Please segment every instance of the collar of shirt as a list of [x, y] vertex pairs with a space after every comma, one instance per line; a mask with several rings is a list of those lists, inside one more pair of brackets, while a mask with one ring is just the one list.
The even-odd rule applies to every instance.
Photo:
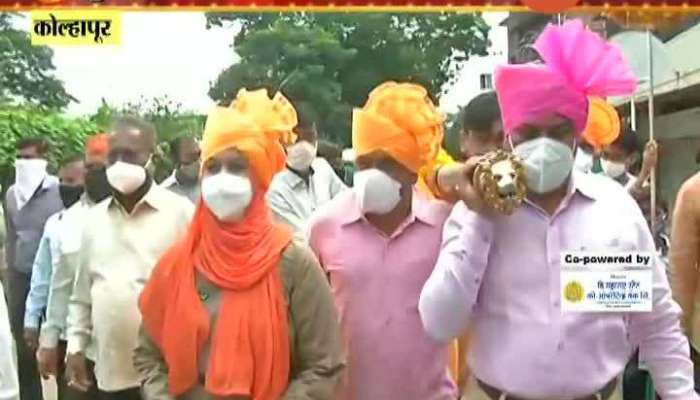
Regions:
[[[289, 187], [295, 188], [301, 185], [305, 185], [306, 182], [299, 172], [288, 166], [286, 166], [286, 169], [289, 173], [283, 176], [287, 182], [291, 186]], [[309, 181], [315, 172], [312, 166], [310, 165]]]
[[[47, 175], [42, 181], [40, 185], [29, 198], [21, 203], [22, 207], [21, 207], [17, 207], [21, 209], [28, 203], [34, 199], [38, 197], [53, 187], [58, 186], [60, 182], [58, 178], [52, 175]], [[18, 206], [21, 204], [18, 201]]]
[[51, 188], [60, 184], [60, 182], [58, 178], [54, 176], [50, 175], [47, 175], [42, 181], [40, 185], [30, 198], [30, 200], [35, 197], [40, 193], [44, 192]]
[[[431, 201], [414, 189], [412, 198], [411, 211], [407, 219], [400, 226], [392, 236], [395, 236], [411, 224], [417, 220], [432, 226], [440, 224], [443, 222], [437, 214], [433, 212], [431, 205]], [[344, 199], [347, 203], [345, 209], [346, 211], [344, 216], [341, 220], [341, 224], [344, 226], [360, 221], [368, 223], [360, 208], [357, 196], [354, 190], [350, 190], [349, 195]]]
[[[146, 204], [155, 210], [161, 210], [167, 207], [169, 199], [163, 195], [163, 188], [155, 184], [151, 184], [150, 188], [143, 197], [143, 198], [138, 201], [131, 213], [132, 215], [145, 204]], [[124, 209], [113, 196], [106, 203], [109, 208], [117, 207], [126, 213]]]
[[85, 192], [81, 197], [79, 203], [81, 207], [84, 206], [90, 207], [96, 204]]
[[47, 175], [43, 181], [42, 180], [41, 189], [42, 191], [50, 188], [55, 185], [59, 184], [59, 182], [58, 178], [52, 175]]
[[170, 175], [162, 181], [160, 185], [166, 188], [167, 188], [178, 183], [177, 181], [176, 174], [176, 169], [174, 169]]

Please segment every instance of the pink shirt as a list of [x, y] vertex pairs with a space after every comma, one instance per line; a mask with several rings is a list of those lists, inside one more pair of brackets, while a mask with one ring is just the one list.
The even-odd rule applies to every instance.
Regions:
[[311, 222], [309, 242], [329, 277], [339, 314], [348, 358], [347, 376], [338, 400], [439, 400], [456, 398], [456, 389], [449, 376], [447, 347], [430, 338], [423, 329], [418, 310], [419, 293], [434, 267], [440, 247], [442, 225], [450, 210], [447, 204], [427, 199], [414, 193], [411, 215], [391, 237], [386, 236], [366, 221], [358, 207], [354, 191], [346, 191], [331, 202]]
[[653, 290], [653, 311], [649, 313], [586, 313], [574, 314], [561, 312], [560, 253], [570, 251], [654, 251], [653, 241], [639, 207], [620, 185], [609, 179], [597, 175], [574, 173], [569, 192], [559, 208], [551, 217], [532, 203], [526, 203], [511, 216], [484, 217], [471, 212], [461, 203], [455, 207], [444, 228], [442, 249], [435, 269], [422, 292], [419, 306], [424, 325], [433, 337], [444, 340], [456, 337], [469, 325], [474, 333], [469, 362], [474, 375], [483, 382], [518, 397], [569, 399], [593, 394], [622, 372], [634, 349], [640, 347], [640, 357], [650, 369], [656, 389], [664, 400], [697, 399], [693, 391], [693, 366], [689, 360], [689, 345], [679, 326], [679, 307], [672, 299], [667, 278], [661, 262], [655, 262]]

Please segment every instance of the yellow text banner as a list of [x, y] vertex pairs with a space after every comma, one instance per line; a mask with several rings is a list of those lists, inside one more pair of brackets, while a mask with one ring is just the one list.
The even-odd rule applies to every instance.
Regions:
[[32, 20], [31, 37], [32, 45], [119, 45], [121, 41], [122, 20], [120, 11], [112, 10], [57, 10], [36, 10], [31, 13]]

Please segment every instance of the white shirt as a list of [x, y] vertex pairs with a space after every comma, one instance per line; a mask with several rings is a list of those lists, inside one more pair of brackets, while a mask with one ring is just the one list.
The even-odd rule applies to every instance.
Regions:
[[176, 174], [178, 170], [173, 170], [170, 176], [169, 176], [164, 180], [159, 185], [177, 194], [185, 197], [189, 199], [192, 203], [196, 204], [199, 200], [200, 196], [200, 187], [199, 183], [195, 183], [191, 185], [185, 185], [178, 181]]
[[272, 181], [267, 194], [267, 201], [274, 215], [279, 221], [292, 227], [297, 234], [305, 232], [307, 222], [314, 211], [321, 206], [334, 198], [341, 192], [347, 188], [343, 181], [338, 177], [328, 162], [322, 158], [316, 158], [312, 163], [311, 167], [312, 171], [308, 185], [299, 175], [287, 168], [275, 175]]
[[34, 260], [31, 276], [30, 290], [26, 300], [24, 322], [25, 328], [29, 327], [38, 329], [48, 303], [48, 298], [50, 290], [50, 283], [51, 275], [58, 261], [59, 247], [59, 235], [61, 231], [61, 223], [65, 210], [61, 210], [49, 218], [46, 222], [43, 233]]
[[194, 210], [191, 202], [153, 183], [151, 188], [129, 215], [115, 199], [109, 199], [95, 206], [87, 211], [80, 248], [80, 261], [68, 312], [68, 354], [83, 353], [92, 342], [95, 349], [95, 372], [98, 389], [109, 392], [119, 391], [140, 386], [140, 378], [133, 365], [132, 359], [141, 322], [141, 316], [138, 306], [138, 298], [152, 270], [161, 256], [187, 228]]
[[3, 286], [0, 283], [0, 400], [19, 400], [19, 389], [18, 376], [16, 366], [16, 356], [14, 343], [10, 328], [8, 312], [4, 294]]
[[[50, 279], [48, 301], [46, 308], [46, 320], [41, 326], [40, 345], [44, 348], [56, 348], [60, 339], [66, 339], [65, 330], [68, 311], [68, 304], [73, 288], [73, 284], [79, 261], [79, 252], [82, 234], [83, 221], [87, 210], [95, 204], [84, 198], [67, 210], [63, 211], [63, 215], [60, 221], [59, 233], [55, 242], [57, 249], [52, 249], [52, 254], [56, 254]], [[88, 358], [93, 359], [94, 355], [88, 349], [87, 354]]]

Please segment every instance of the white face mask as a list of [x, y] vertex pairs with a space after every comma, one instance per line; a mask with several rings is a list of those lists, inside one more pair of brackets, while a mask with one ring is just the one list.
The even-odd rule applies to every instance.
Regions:
[[138, 188], [142, 186], [146, 179], [147, 174], [145, 168], [139, 165], [127, 163], [120, 161], [118, 161], [107, 168], [106, 173], [109, 184], [120, 193], [128, 195], [134, 193]]
[[306, 141], [300, 141], [287, 148], [287, 165], [293, 169], [299, 171], [304, 171], [308, 170], [315, 158], [317, 153], [317, 146]]
[[617, 178], [626, 173], [626, 164], [623, 162], [618, 162], [610, 161], [605, 159], [601, 159], [601, 167], [603, 171], [608, 177], [613, 178]]
[[235, 221], [242, 218], [253, 197], [253, 190], [250, 178], [225, 172], [221, 172], [215, 175], [208, 176], [202, 180], [201, 189], [202, 197], [204, 202], [212, 213], [221, 221]]
[[528, 188], [534, 192], [541, 194], [550, 192], [563, 184], [570, 173], [572, 169], [574, 158], [572, 148], [556, 140], [545, 137], [539, 138], [527, 141], [516, 146], [512, 151], [524, 161]]
[[43, 159], [17, 159], [15, 162], [15, 190], [18, 197], [18, 204], [20, 207], [29, 200], [46, 176], [47, 161]]
[[593, 156], [590, 154], [584, 151], [579, 148], [576, 152], [575, 157], [574, 163], [574, 167], [578, 170], [582, 172], [587, 173], [591, 171], [593, 166]]
[[397, 205], [401, 198], [401, 183], [397, 181], [381, 170], [372, 168], [356, 172], [354, 176], [354, 189], [358, 197], [360, 207], [364, 214], [370, 213], [375, 214], [385, 214], [393, 210]]

